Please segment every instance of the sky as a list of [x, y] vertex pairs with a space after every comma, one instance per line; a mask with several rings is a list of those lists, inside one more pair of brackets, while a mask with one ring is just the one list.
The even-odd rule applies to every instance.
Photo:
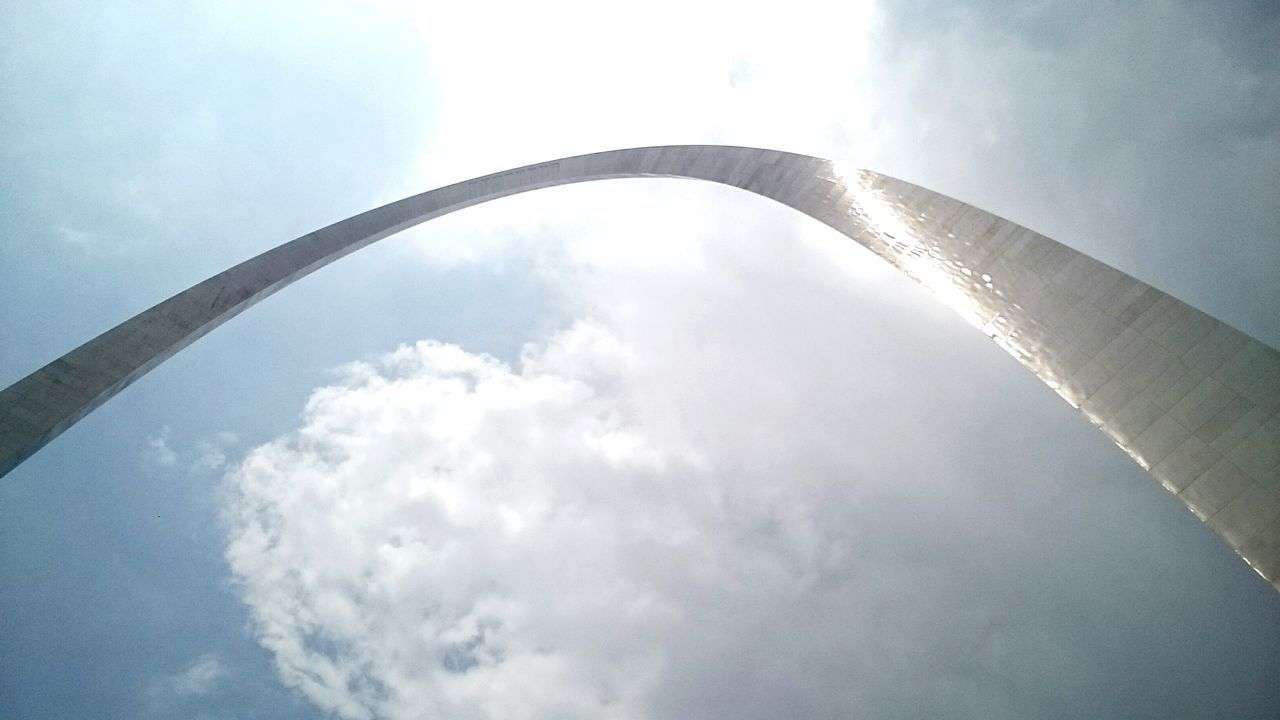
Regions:
[[[829, 228], [753, 195], [685, 180], [620, 180], [536, 192], [459, 212], [365, 249], [272, 297], [171, 359], [0, 481], [0, 718], [379, 718], [1274, 717], [1280, 693], [1280, 597], [1179, 503], [1049, 389], [931, 297]], [[1280, 347], [1280, 9], [1270, 2], [908, 2], [438, 4], [385, 2], [8, 3], [0, 7], [0, 384], [6, 385], [137, 312], [241, 260], [356, 212], [449, 182], [574, 153], [653, 144], [717, 143], [786, 149], [872, 169], [964, 200], [1062, 241]]]

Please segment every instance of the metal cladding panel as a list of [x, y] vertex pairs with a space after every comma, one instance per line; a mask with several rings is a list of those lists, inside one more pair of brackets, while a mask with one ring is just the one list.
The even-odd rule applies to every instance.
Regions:
[[[957, 212], [956, 202], [896, 180], [862, 173], [853, 181], [867, 191], [853, 203], [884, 240], [863, 243], [931, 290], [1053, 388], [1228, 542], [1252, 567], [1278, 588], [1280, 579], [1280, 421], [1276, 375], [1280, 370], [1280, 352], [1129, 276], [1024, 228], [969, 207]], [[830, 223], [854, 238], [842, 224]]]
[[845, 234], [914, 279], [1013, 356], [1082, 413], [1207, 524], [1271, 584], [1280, 590], [1280, 352], [1136, 279], [1032, 231], [942, 195], [868, 171], [844, 171], [826, 160], [777, 151], [723, 146], [664, 146], [597, 153], [512, 169], [426, 192], [341, 221], [239, 264], [146, 311], [0, 392], [0, 474], [6, 473], [83, 416], [175, 352], [268, 295], [336, 259], [392, 233], [464, 207], [543, 187], [621, 177], [677, 177], [707, 180], [740, 188], [796, 208]]

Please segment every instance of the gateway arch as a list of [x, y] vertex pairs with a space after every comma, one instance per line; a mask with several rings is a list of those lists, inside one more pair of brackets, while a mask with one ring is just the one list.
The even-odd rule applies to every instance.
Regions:
[[699, 179], [740, 188], [785, 204], [838, 230], [916, 280], [1008, 352], [1090, 420], [1221, 537], [1264, 578], [1280, 591], [1280, 352], [1130, 276], [1027, 229], [934, 192], [867, 171], [844, 172], [827, 160], [778, 151], [724, 146], [664, 146], [595, 153], [521, 167], [432, 190], [365, 212], [301, 237], [226, 270], [125, 321], [0, 392], [0, 476], [8, 472], [84, 416], [182, 348], [269, 295], [325, 265], [382, 238], [447, 213], [509, 195], [557, 185], [615, 178], [660, 177]]

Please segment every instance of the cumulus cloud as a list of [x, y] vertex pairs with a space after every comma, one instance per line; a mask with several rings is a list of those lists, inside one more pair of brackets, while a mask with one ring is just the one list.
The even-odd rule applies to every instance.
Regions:
[[1064, 603], [1086, 614], [1143, 603], [1152, 583], [1168, 583], [1157, 549], [1128, 542], [1125, 535], [1167, 509], [1103, 481], [1132, 464], [1053, 396], [970, 329], [871, 264], [856, 278], [813, 247], [829, 237], [778, 208], [737, 208], [741, 221], [767, 233], [711, 233], [699, 241], [690, 264], [599, 263], [570, 254], [562, 288], [579, 318], [525, 350], [515, 365], [428, 340], [344, 369], [339, 381], [312, 394], [299, 430], [254, 450], [229, 476], [228, 559], [261, 641], [273, 653], [281, 677], [321, 707], [348, 718], [743, 717], [945, 714], [958, 717], [1011, 717], [1045, 708], [1044, 693], [1092, 691], [1145, 699], [1153, 689], [1128, 679], [1155, 674], [1174, 656], [1119, 641], [1110, 619], [1083, 628]]
[[[274, 652], [283, 677], [322, 706], [348, 717], [645, 717], [685, 672], [705, 672], [705, 648], [679, 647], [693, 622], [710, 624], [706, 642], [720, 646], [779, 614], [790, 615], [799, 588], [825, 583], [838, 592], [851, 559], [834, 518], [856, 498], [855, 466], [824, 474], [822, 464], [847, 462], [849, 449], [824, 438], [818, 426], [832, 407], [803, 407], [822, 381], [801, 379], [795, 397], [776, 376], [802, 349], [770, 353], [785, 337], [754, 342], [735, 317], [731, 302], [752, 291], [730, 272], [718, 274], [729, 286], [707, 292], [705, 254], [714, 250], [688, 237], [689, 247], [654, 265], [651, 256], [567, 250], [562, 289], [576, 307], [599, 310], [526, 350], [516, 367], [432, 341], [405, 347], [375, 362], [347, 366], [342, 382], [314, 393], [300, 431], [254, 451], [232, 475], [229, 559], [266, 645]], [[827, 349], [805, 363], [828, 380], [839, 359]], [[678, 348], [691, 332], [708, 333], [701, 353]], [[733, 363], [728, 355], [763, 351], [763, 363]], [[757, 272], [768, 242], [746, 243]], [[773, 652], [792, 662], [803, 648], [787, 642]], [[757, 210], [754, 217], [765, 227], [779, 222], [779, 213]], [[713, 253], [723, 261], [733, 243], [725, 237]], [[635, 305], [646, 291], [657, 291], [645, 309]], [[804, 459], [788, 468], [784, 458], [798, 454]]]

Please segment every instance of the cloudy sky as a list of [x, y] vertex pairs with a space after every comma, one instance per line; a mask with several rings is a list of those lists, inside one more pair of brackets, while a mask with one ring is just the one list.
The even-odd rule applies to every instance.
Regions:
[[[832, 230], [752, 195], [686, 181], [628, 180], [549, 190], [469, 209], [364, 250], [287, 289], [178, 355], [0, 481], [0, 717], [570, 718], [1275, 717], [1280, 697], [1280, 597], [1099, 432], [984, 337]], [[94, 335], [226, 266], [353, 213], [447, 182], [573, 153], [670, 142], [778, 147], [878, 170], [973, 203], [1068, 243], [1280, 347], [1280, 13], [1272, 2], [979, 2], [438, 4], [389, 1], [370, 3], [7, 3], [0, 7], [0, 384], [6, 385]]]

